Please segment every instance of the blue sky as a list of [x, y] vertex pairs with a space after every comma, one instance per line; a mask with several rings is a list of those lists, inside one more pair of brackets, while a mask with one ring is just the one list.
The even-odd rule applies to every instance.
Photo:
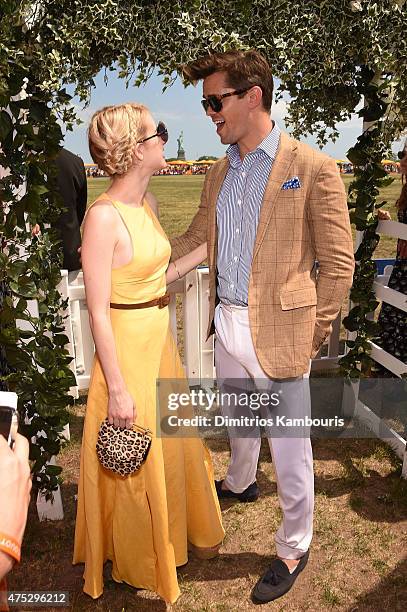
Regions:
[[[92, 161], [88, 150], [86, 130], [91, 116], [95, 110], [107, 105], [131, 101], [141, 102], [149, 108], [155, 119], [164, 121], [169, 130], [169, 140], [166, 146], [166, 158], [177, 156], [177, 138], [182, 130], [184, 137], [184, 147], [187, 159], [195, 159], [204, 155], [222, 156], [226, 149], [221, 143], [210, 120], [206, 117], [200, 103], [202, 95], [202, 83], [184, 88], [180, 79], [163, 93], [161, 78], [155, 73], [146, 84], [138, 88], [130, 87], [126, 89], [124, 81], [114, 72], [108, 72], [108, 84], [104, 84], [104, 70], [95, 79], [96, 86], [92, 92], [90, 104], [85, 110], [75, 101], [79, 116], [83, 119], [84, 123], [75, 127], [73, 132], [67, 132], [65, 139], [65, 147], [82, 157], [85, 163]], [[362, 120], [356, 115], [349, 121], [339, 125], [340, 137], [335, 143], [329, 142], [322, 150], [336, 159], [345, 159], [347, 150], [354, 144], [362, 128]], [[281, 101], [272, 107], [272, 116], [282, 129], [286, 129], [284, 122], [287, 111], [285, 102]], [[314, 138], [310, 137], [303, 140], [313, 146], [317, 147]], [[396, 144], [395, 151], [402, 147]]]

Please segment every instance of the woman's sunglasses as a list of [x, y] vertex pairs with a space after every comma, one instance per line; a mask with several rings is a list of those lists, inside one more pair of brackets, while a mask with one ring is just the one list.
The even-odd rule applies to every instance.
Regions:
[[151, 139], [155, 137], [160, 137], [165, 145], [166, 142], [167, 144], [168, 138], [168, 132], [166, 127], [164, 123], [160, 121], [157, 126], [157, 130], [156, 133], [137, 142], [139, 143], [143, 143], [150, 139]]
[[230, 96], [239, 95], [248, 91], [253, 86], [242, 89], [236, 90], [235, 91], [219, 95], [209, 95], [208, 97], [201, 100], [201, 103], [206, 113], [209, 107], [215, 112], [220, 112], [223, 106], [222, 101], [225, 98]]

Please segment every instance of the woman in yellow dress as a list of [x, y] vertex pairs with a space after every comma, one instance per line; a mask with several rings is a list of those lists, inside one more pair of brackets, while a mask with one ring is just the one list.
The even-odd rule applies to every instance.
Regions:
[[[168, 603], [174, 603], [179, 595], [176, 568], [188, 562], [188, 549], [203, 559], [215, 556], [224, 537], [209, 452], [199, 438], [165, 438], [157, 435], [156, 382], [158, 378], [181, 379], [185, 376], [169, 325], [168, 307], [157, 301], [166, 293], [166, 284], [185, 274], [206, 257], [206, 244], [170, 265], [170, 245], [157, 217], [156, 200], [146, 189], [153, 173], [166, 165], [163, 150], [168, 134], [163, 123], [156, 126], [147, 108], [140, 104], [131, 103], [103, 108], [96, 112], [89, 127], [89, 145], [93, 160], [112, 178], [110, 187], [90, 206], [85, 217], [82, 247], [82, 262], [90, 322], [96, 349], [90, 385], [83, 434], [73, 563], [85, 562], [84, 592], [97, 599], [103, 592], [103, 566], [105, 561], [112, 560], [112, 576], [115, 581], [156, 592]], [[103, 468], [98, 461], [95, 448], [100, 425], [106, 417], [117, 427], [130, 428], [134, 422], [153, 431], [153, 441], [147, 458], [140, 470], [125, 478]], [[137, 308], [117, 309], [118, 305], [137, 305]]]

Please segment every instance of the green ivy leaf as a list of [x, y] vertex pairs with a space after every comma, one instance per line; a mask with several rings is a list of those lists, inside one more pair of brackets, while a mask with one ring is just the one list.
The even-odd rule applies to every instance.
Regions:
[[20, 328], [19, 333], [19, 337], [22, 339], [30, 339], [34, 336], [34, 332], [29, 330], [21, 330]]
[[9, 276], [15, 281], [18, 281], [19, 277], [25, 274], [25, 273], [27, 269], [27, 265], [25, 261], [23, 260], [19, 260], [12, 262], [9, 266], [7, 271]]
[[0, 251], [0, 268], [5, 269], [7, 265], [8, 261], [8, 257], [6, 253]]
[[52, 476], [56, 476], [60, 475], [62, 471], [62, 467], [53, 465], [47, 465], [44, 470], [47, 475]]
[[0, 313], [0, 323], [4, 326], [5, 326], [11, 323], [14, 323], [15, 319], [15, 315], [14, 310], [7, 305], [3, 303], [3, 307]]
[[11, 118], [8, 112], [3, 109], [0, 113], [0, 144], [12, 133], [13, 129], [13, 123]]
[[35, 283], [28, 277], [24, 276], [15, 281], [10, 283], [10, 287], [13, 292], [18, 295], [23, 297], [30, 298], [34, 298], [38, 297], [38, 292]]
[[15, 308], [16, 312], [20, 315], [26, 310], [28, 305], [26, 300], [24, 298], [20, 298], [17, 303]]
[[37, 362], [41, 367], [48, 368], [52, 367], [55, 363], [55, 357], [54, 353], [50, 348], [46, 347], [39, 347], [35, 352], [35, 358]]

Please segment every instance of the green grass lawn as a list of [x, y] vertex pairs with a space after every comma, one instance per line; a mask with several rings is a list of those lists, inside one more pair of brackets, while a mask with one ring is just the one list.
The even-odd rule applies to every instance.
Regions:
[[[150, 188], [159, 201], [160, 207], [160, 219], [164, 229], [169, 237], [176, 236], [186, 230], [198, 206], [204, 179], [203, 175], [191, 176], [184, 176], [158, 176], [151, 179]], [[395, 203], [401, 190], [401, 178], [396, 176], [394, 182], [389, 186], [381, 190], [380, 197], [388, 201], [384, 209], [389, 210], [393, 219], [396, 219]], [[396, 250], [396, 238], [382, 237], [375, 253], [375, 258], [394, 258]], [[109, 182], [108, 178], [88, 179], [88, 202], [92, 202], [97, 196], [108, 188]], [[349, 175], [341, 175], [347, 189], [354, 176]]]

